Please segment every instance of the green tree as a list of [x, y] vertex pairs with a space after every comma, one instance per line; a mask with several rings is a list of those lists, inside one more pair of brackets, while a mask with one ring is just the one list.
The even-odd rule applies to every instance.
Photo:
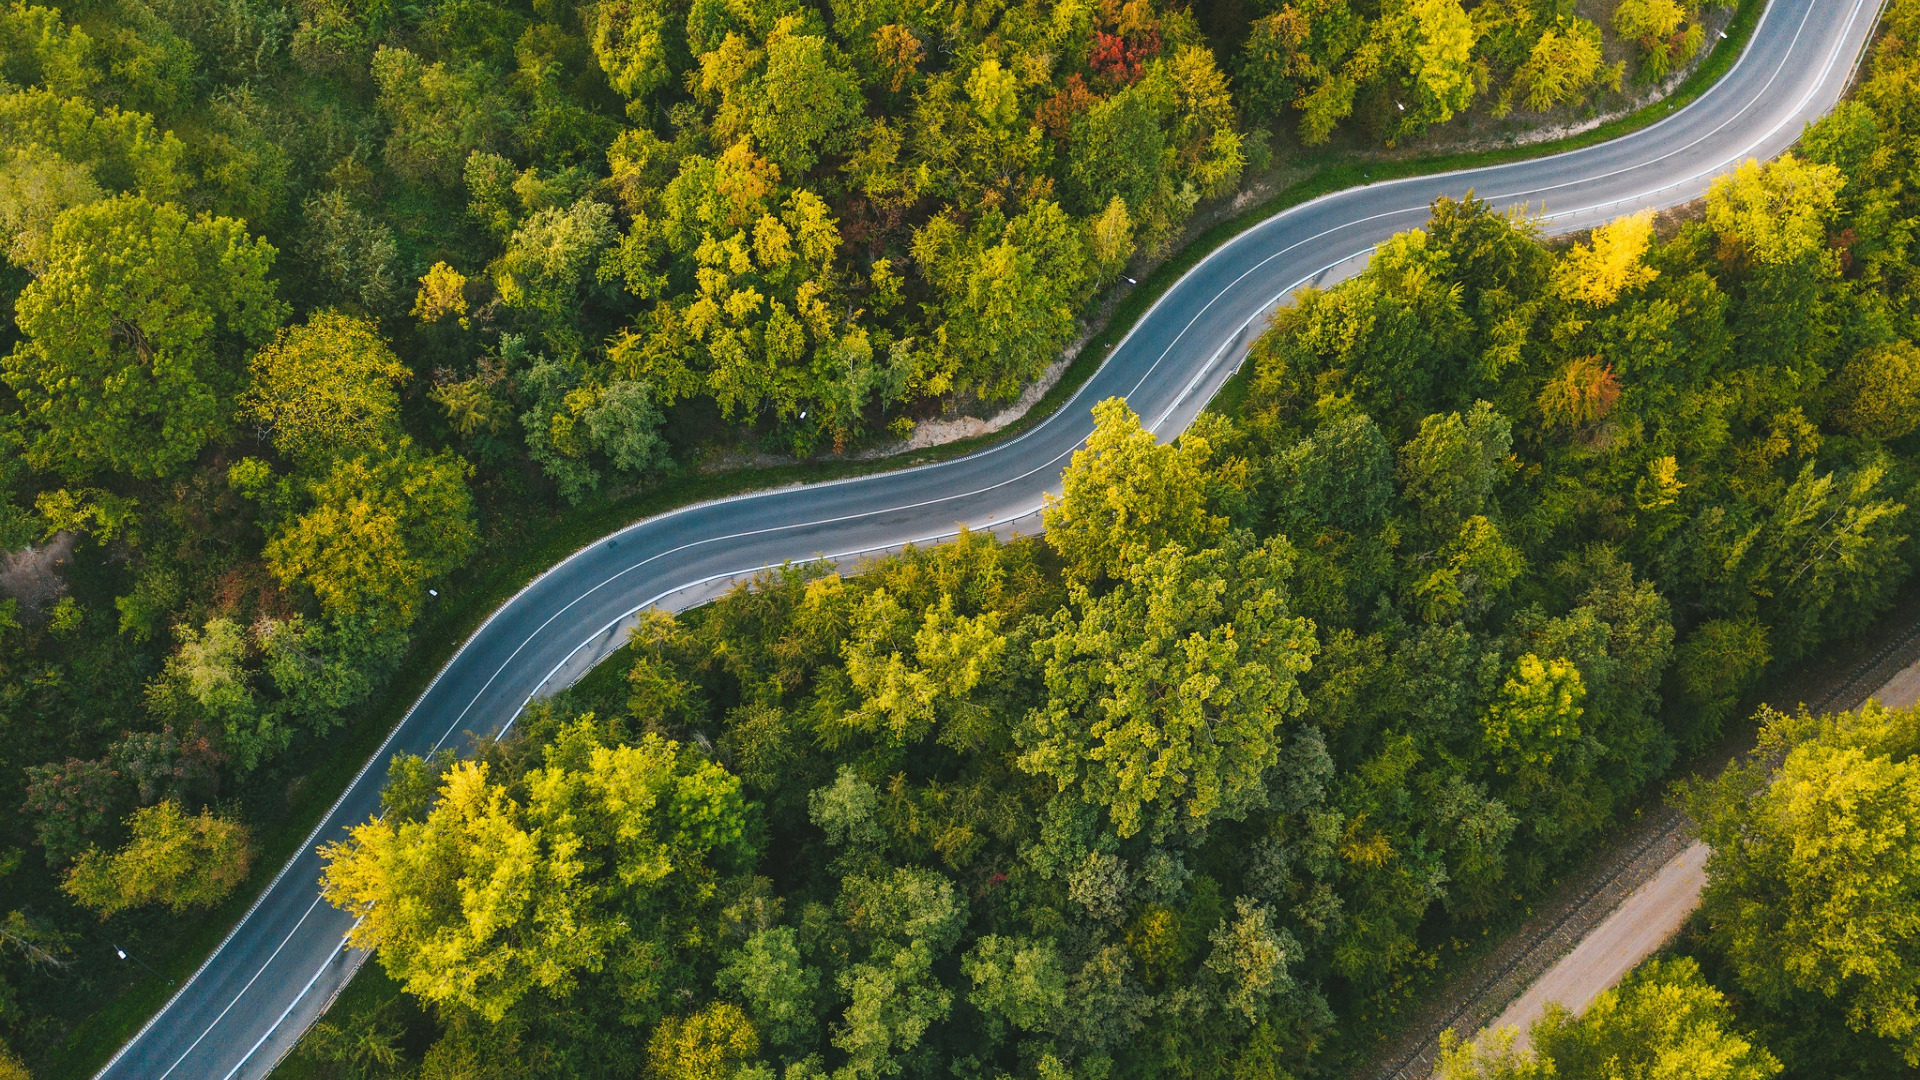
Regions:
[[[1789, 716], [1763, 709], [1761, 743], [1746, 762], [1730, 767], [1717, 780], [1690, 788], [1687, 804], [1711, 849], [1702, 906], [1712, 945], [1727, 958], [1741, 986], [1764, 1003], [1782, 1004], [1795, 992], [1818, 994], [1841, 1004], [1851, 1027], [1889, 1039], [1910, 1064], [1920, 1064], [1920, 1014], [1913, 988], [1920, 975], [1920, 852], [1908, 837], [1920, 805], [1920, 718], [1913, 709], [1891, 710], [1869, 701], [1858, 713]], [[1775, 757], [1781, 762], [1776, 775], [1766, 768]]]
[[1901, 340], [1866, 351], [1847, 362], [1837, 376], [1835, 390], [1839, 403], [1833, 418], [1844, 431], [1881, 440], [1900, 438], [1920, 427], [1920, 350], [1909, 341]]
[[962, 958], [961, 969], [972, 984], [968, 1000], [978, 1009], [1000, 1022], [1022, 1032], [1044, 1031], [1065, 1007], [1067, 987], [1066, 973], [1053, 941], [986, 935]]
[[470, 153], [493, 148], [501, 142], [514, 116], [496, 78], [481, 64], [468, 64], [450, 67], [444, 61], [430, 64], [408, 49], [382, 45], [372, 56], [372, 75], [378, 87], [380, 107], [393, 123], [385, 143], [385, 160], [403, 178], [419, 183], [451, 187], [459, 183]]
[[1162, 159], [1167, 147], [1167, 122], [1175, 107], [1170, 85], [1163, 78], [1146, 78], [1076, 117], [1070, 142], [1068, 173], [1077, 211], [1094, 214], [1116, 197], [1138, 211], [1159, 200], [1166, 166]]
[[1676, 651], [1674, 673], [1684, 699], [1695, 711], [1689, 742], [1699, 747], [1716, 737], [1725, 718], [1733, 712], [1741, 697], [1757, 682], [1771, 660], [1766, 627], [1754, 618], [1709, 620], [1698, 625]]
[[1179, 544], [1192, 551], [1223, 529], [1225, 522], [1208, 514], [1206, 472], [1213, 451], [1204, 438], [1188, 434], [1172, 445], [1160, 445], [1123, 401], [1114, 397], [1094, 406], [1095, 428], [1083, 449], [1076, 451], [1062, 479], [1062, 496], [1049, 500], [1044, 516], [1048, 542], [1067, 561], [1070, 576], [1084, 582], [1124, 576], [1126, 569], [1167, 544]]
[[815, 1001], [821, 979], [818, 971], [803, 962], [793, 928], [773, 927], [757, 931], [732, 953], [715, 979], [716, 988], [743, 1001], [758, 1033], [770, 1045], [785, 1049], [799, 1049], [809, 1045], [818, 1032]]
[[157, 204], [182, 197], [190, 183], [184, 143], [171, 132], [160, 130], [151, 116], [107, 106], [98, 111], [81, 99], [67, 97], [43, 88], [0, 94], [0, 145], [17, 150], [38, 147], [89, 170], [94, 180], [109, 192], [136, 192]]
[[1503, 478], [1503, 464], [1511, 445], [1511, 424], [1483, 400], [1467, 413], [1438, 414], [1422, 419], [1418, 434], [1400, 449], [1403, 494], [1427, 528], [1440, 535], [1451, 535], [1466, 518], [1486, 512]]
[[397, 436], [399, 398], [394, 387], [412, 376], [370, 320], [323, 310], [298, 327], [281, 330], [275, 340], [255, 354], [251, 364], [254, 381], [242, 400], [245, 410], [267, 429], [279, 451], [300, 459], [373, 445]]
[[167, 476], [229, 430], [239, 379], [239, 352], [269, 336], [285, 315], [269, 276], [275, 252], [263, 239], [249, 239], [242, 224], [227, 218], [190, 218], [172, 205], [155, 205], [138, 196], [123, 196], [70, 209], [56, 218], [49, 238], [47, 271], [28, 285], [17, 301], [16, 322], [25, 337], [0, 364], [0, 375], [14, 391], [32, 428], [25, 449], [30, 462], [76, 480], [103, 469], [144, 477]]
[[831, 1041], [848, 1056], [841, 1076], [857, 1080], [897, 1075], [904, 1068], [900, 1057], [916, 1048], [931, 1028], [949, 1015], [953, 997], [932, 968], [955, 944], [966, 921], [966, 904], [949, 881], [936, 872], [902, 867], [883, 877], [859, 876], [842, 880], [842, 901], [854, 939], [865, 943], [865, 959], [842, 969], [837, 984], [849, 1003]]
[[405, 436], [396, 443], [333, 461], [326, 472], [304, 483], [312, 507], [279, 528], [268, 542], [263, 555], [273, 574], [286, 584], [302, 583], [311, 589], [326, 613], [336, 618], [358, 615], [405, 624], [412, 620], [429, 582], [463, 564], [474, 543], [472, 500], [465, 481], [470, 470], [463, 460], [447, 452], [429, 456], [417, 451]]
[[945, 216], [935, 218], [914, 236], [913, 255], [939, 299], [927, 309], [934, 341], [924, 385], [929, 393], [943, 393], [955, 387], [975, 389], [989, 398], [1010, 397], [1043, 369], [1071, 337], [1075, 323], [1075, 306], [1091, 279], [1083, 233], [1057, 204], [1039, 200], [1011, 222], [989, 212], [968, 232]]
[[132, 835], [124, 846], [109, 853], [93, 847], [81, 855], [62, 883], [62, 889], [77, 902], [104, 917], [129, 908], [155, 904], [167, 904], [177, 914], [195, 907], [209, 907], [223, 899], [246, 879], [252, 860], [248, 829], [242, 823], [216, 815], [208, 808], [191, 817], [175, 802], [170, 800], [137, 811], [126, 821]]
[[1311, 622], [1289, 615], [1286, 590], [1293, 556], [1282, 538], [1257, 548], [1229, 545], [1192, 554], [1171, 543], [1129, 567], [1120, 587], [1100, 597], [1074, 585], [1074, 609], [1056, 612], [1049, 635], [1033, 646], [1043, 666], [1048, 697], [1017, 730], [1020, 767], [1105, 810], [1122, 838], [1144, 831], [1157, 838], [1179, 830], [1203, 830], [1212, 820], [1238, 820], [1267, 801], [1262, 775], [1279, 759], [1282, 724], [1304, 706], [1296, 683], [1317, 649]]
[[1238, 897], [1232, 919], [1224, 917], [1208, 937], [1213, 947], [1204, 965], [1221, 982], [1223, 1004], [1251, 1025], [1266, 1014], [1272, 998], [1288, 996], [1296, 990], [1287, 968], [1304, 957], [1304, 952], [1288, 930], [1272, 926], [1271, 911], [1247, 897]]
[[512, 232], [505, 251], [494, 267], [495, 284], [506, 304], [533, 310], [557, 326], [571, 325], [579, 309], [581, 289], [594, 284], [603, 254], [617, 239], [612, 206], [584, 198], [567, 208], [546, 208], [533, 213]]

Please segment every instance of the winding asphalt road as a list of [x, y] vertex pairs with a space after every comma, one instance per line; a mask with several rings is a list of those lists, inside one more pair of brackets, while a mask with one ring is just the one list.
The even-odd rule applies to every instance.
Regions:
[[1362, 186], [1305, 203], [1253, 227], [1200, 263], [1155, 304], [1065, 407], [1018, 438], [953, 461], [845, 481], [782, 489], [697, 505], [642, 521], [590, 545], [553, 567], [493, 614], [446, 665], [294, 858], [193, 978], [97, 1075], [102, 1080], [234, 1080], [266, 1076], [366, 958], [343, 944], [352, 919], [319, 899], [317, 846], [375, 812], [389, 755], [459, 744], [465, 732], [498, 734], [533, 695], [567, 684], [620, 644], [621, 628], [649, 605], [676, 610], [708, 599], [733, 579], [789, 561], [858, 556], [950, 536], [960, 527], [1033, 533], [1042, 501], [1091, 427], [1091, 405], [1121, 395], [1164, 440], [1182, 431], [1238, 365], [1274, 307], [1295, 288], [1352, 274], [1380, 241], [1424, 222], [1432, 199], [1473, 190], [1498, 206], [1526, 206], [1554, 233], [1586, 228], [1636, 209], [1684, 204], [1743, 159], [1773, 157], [1840, 99], [1877, 16], [1879, 0], [1771, 0], [1745, 54], [1721, 81], [1671, 118], [1612, 142], [1521, 163]]

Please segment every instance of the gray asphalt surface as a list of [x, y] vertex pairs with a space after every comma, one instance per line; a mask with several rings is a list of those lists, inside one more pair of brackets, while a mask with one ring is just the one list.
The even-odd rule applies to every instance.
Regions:
[[648, 605], [677, 610], [704, 601], [728, 581], [783, 562], [859, 555], [950, 536], [960, 527], [1033, 533], [1044, 495], [1090, 430], [1092, 404], [1121, 395], [1164, 440], [1183, 430], [1237, 366], [1276, 304], [1301, 285], [1333, 281], [1356, 270], [1379, 241], [1424, 222], [1432, 199], [1474, 191], [1498, 206], [1526, 205], [1551, 232], [1580, 230], [1639, 209], [1679, 205], [1702, 195], [1713, 178], [1745, 159], [1774, 157], [1840, 98], [1871, 31], [1880, 0], [1772, 0], [1743, 57], [1719, 83], [1671, 118], [1612, 142], [1527, 162], [1363, 186], [1297, 206], [1246, 231], [1191, 270], [1138, 322], [1084, 387], [1057, 414], [1015, 439], [953, 461], [839, 482], [788, 488], [692, 506], [635, 524], [582, 549], [550, 569], [496, 612], [447, 664], [309, 839], [207, 962], [98, 1075], [103, 1080], [231, 1080], [264, 1077], [347, 982], [366, 955], [343, 947], [352, 919], [319, 899], [317, 847], [376, 812], [385, 763], [394, 752], [425, 753], [462, 742], [464, 733], [498, 734], [533, 695], [568, 683], [619, 644], [619, 628]]

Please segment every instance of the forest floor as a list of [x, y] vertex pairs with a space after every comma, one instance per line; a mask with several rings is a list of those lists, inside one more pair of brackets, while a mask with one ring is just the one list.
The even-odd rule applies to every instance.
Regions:
[[[1590, 859], [1564, 877], [1517, 928], [1458, 969], [1408, 1012], [1392, 1036], [1348, 1075], [1357, 1080], [1424, 1080], [1434, 1070], [1442, 1032], [1475, 1033], [1500, 1023], [1524, 1028], [1552, 1001], [1580, 1008], [1678, 931], [1698, 897], [1699, 867], [1705, 852], [1694, 837], [1692, 822], [1668, 799], [1660, 795], [1641, 808]], [[1872, 696], [1891, 706], [1920, 701], [1920, 591], [1909, 594], [1867, 634], [1807, 664], [1757, 698], [1785, 711], [1804, 704], [1814, 713], [1856, 709]], [[1747, 725], [1677, 773], [1671, 784], [1715, 775], [1753, 747], [1755, 729]]]

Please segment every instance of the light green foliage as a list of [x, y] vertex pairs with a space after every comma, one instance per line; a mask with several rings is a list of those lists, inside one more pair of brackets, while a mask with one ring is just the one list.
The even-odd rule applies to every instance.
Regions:
[[775, 927], [757, 931], [730, 955], [729, 961], [715, 977], [716, 988], [742, 999], [760, 1037], [775, 1047], [800, 1047], [816, 1028], [815, 1002], [820, 980], [818, 971], [803, 962], [792, 927]]
[[591, 31], [593, 50], [612, 87], [624, 97], [641, 101], [671, 81], [676, 44], [671, 10], [656, 0], [602, 0], [591, 7]]
[[1013, 73], [1003, 68], [998, 60], [989, 58], [981, 63], [968, 77], [966, 85], [968, 95], [983, 122], [994, 128], [1004, 128], [1013, 122], [1019, 110], [1018, 83]]
[[[1920, 735], [1914, 709], [1890, 710], [1871, 701], [1857, 713], [1789, 716], [1763, 709], [1761, 745], [1749, 760], [1691, 791], [1690, 809], [1712, 849], [1703, 904], [1714, 944], [1728, 958], [1742, 987], [1765, 1002], [1780, 1002], [1796, 991], [1824, 995], [1843, 1007], [1849, 1026], [1887, 1038], [1910, 1064], [1920, 1060], [1920, 1016], [1912, 989], [1920, 953], [1920, 864], [1908, 836], [1920, 803]], [[1783, 754], [1777, 775], [1768, 776], [1768, 759]]]
[[304, 228], [296, 254], [296, 268], [317, 286], [317, 292], [331, 302], [375, 315], [387, 312], [401, 291], [396, 269], [397, 243], [391, 230], [365, 213], [352, 198], [339, 191], [325, 191], [309, 197], [303, 208]]
[[476, 66], [450, 67], [444, 62], [429, 63], [408, 49], [382, 45], [372, 56], [372, 74], [379, 88], [381, 107], [394, 124], [385, 144], [386, 161], [401, 176], [416, 183], [457, 184], [470, 152], [491, 148], [502, 137], [508, 119], [506, 105], [484, 70]]
[[48, 245], [54, 221], [67, 209], [98, 200], [103, 194], [85, 166], [69, 161], [36, 145], [13, 150], [0, 165], [0, 233], [7, 241], [6, 257], [15, 265], [37, 274], [46, 272], [49, 257]]
[[719, 49], [702, 57], [701, 86], [709, 93], [718, 92], [725, 98], [718, 118], [723, 131], [751, 134], [756, 145], [787, 175], [803, 174], [813, 167], [822, 152], [835, 152], [860, 110], [859, 86], [832, 44], [822, 36], [800, 32], [800, 19], [789, 15], [776, 26], [765, 42], [764, 68], [757, 78], [744, 78], [740, 65], [752, 65], [759, 59], [742, 38], [732, 34]]
[[76, 902], [103, 917], [131, 908], [165, 903], [177, 914], [220, 902], [246, 879], [251, 859], [249, 832], [243, 824], [204, 809], [197, 815], [187, 815], [177, 802], [167, 801], [139, 810], [126, 820], [132, 835], [125, 845], [109, 853], [92, 847], [77, 860], [61, 886]]
[[93, 59], [94, 42], [84, 30], [63, 24], [60, 10], [17, 2], [0, 11], [0, 78], [16, 86], [43, 86], [57, 94], [70, 97], [85, 94], [99, 78]]
[[285, 748], [292, 734], [259, 699], [249, 663], [255, 648], [244, 630], [229, 618], [212, 618], [197, 632], [189, 623], [176, 626], [177, 648], [167, 661], [161, 675], [149, 683], [146, 690], [149, 706], [157, 713], [175, 720], [184, 728], [195, 726], [195, 721], [212, 728], [238, 772], [246, 773]]
[[1272, 926], [1272, 914], [1266, 907], [1246, 897], [1238, 897], [1232, 920], [1224, 917], [1208, 938], [1213, 946], [1204, 966], [1222, 981], [1224, 1006], [1251, 1023], [1263, 1016], [1274, 996], [1286, 996], [1294, 989], [1287, 968], [1301, 958], [1302, 950], [1289, 932]]
[[877, 820], [878, 804], [875, 789], [859, 777], [851, 767], [842, 765], [832, 784], [817, 789], [810, 793], [808, 803], [810, 820], [824, 833], [828, 844], [837, 847], [865, 847], [885, 841], [886, 833]]
[[1110, 399], [1094, 407], [1095, 427], [1084, 449], [1077, 450], [1062, 480], [1062, 496], [1049, 502], [1045, 515], [1048, 542], [1060, 553], [1075, 578], [1088, 582], [1124, 576], [1127, 568], [1169, 543], [1192, 549], [1201, 546], [1225, 524], [1207, 513], [1203, 475], [1213, 451], [1202, 436], [1188, 435], [1171, 445], [1160, 445], [1153, 434], [1142, 429], [1138, 418], [1120, 399]]
[[1090, 278], [1082, 235], [1059, 205], [1040, 201], [1010, 221], [991, 213], [967, 231], [946, 218], [936, 218], [915, 236], [912, 252], [940, 300], [932, 312], [935, 347], [924, 385], [932, 392], [968, 387], [992, 398], [1012, 397], [1066, 342], [1074, 329], [1074, 308]]
[[1579, 721], [1586, 692], [1579, 670], [1566, 658], [1544, 661], [1530, 652], [1521, 656], [1482, 723], [1486, 750], [1504, 772], [1550, 766], [1557, 752], [1580, 735]]
[[842, 722], [857, 729], [880, 732], [900, 743], [918, 742], [933, 730], [942, 713], [951, 713], [978, 686], [997, 671], [1006, 640], [998, 631], [998, 615], [990, 612], [973, 618], [957, 615], [950, 594], [916, 622], [884, 588], [869, 594], [856, 611], [845, 649], [846, 669], [851, 683], [864, 700], [860, 708], [848, 714]]
[[1434, 553], [1416, 556], [1418, 567], [1408, 590], [1416, 611], [1427, 622], [1444, 622], [1465, 614], [1478, 614], [1525, 570], [1524, 556], [1503, 538], [1496, 526], [1485, 516], [1475, 515], [1462, 522], [1458, 532]]
[[263, 553], [270, 569], [283, 583], [306, 585], [332, 617], [362, 616], [404, 625], [413, 619], [429, 582], [462, 563], [473, 546], [472, 501], [466, 485], [467, 465], [449, 452], [428, 456], [403, 437], [399, 442], [333, 461], [326, 471], [305, 482], [305, 493], [312, 506], [275, 532]]
[[1281, 725], [1303, 706], [1295, 683], [1316, 652], [1311, 622], [1290, 616], [1285, 598], [1292, 553], [1281, 539], [1254, 549], [1232, 545], [1190, 553], [1171, 543], [1129, 567], [1120, 587], [1099, 597], [1076, 585], [1074, 608], [1054, 615], [1051, 636], [1036, 643], [1036, 657], [1044, 663], [1048, 697], [1020, 729], [1020, 767], [1107, 811], [1115, 831], [1124, 838], [1144, 830], [1157, 838], [1178, 830], [1199, 830], [1215, 819], [1236, 820], [1267, 802], [1260, 776], [1278, 760]]
[[933, 1025], [948, 1016], [953, 994], [942, 986], [932, 971], [933, 955], [924, 941], [912, 941], [897, 950], [847, 968], [840, 976], [839, 987], [850, 1000], [842, 1021], [834, 1030], [833, 1045], [846, 1054], [846, 1065], [835, 1074], [836, 1079], [863, 1080], [898, 1075], [902, 1068], [899, 1056], [914, 1049]]
[[966, 904], [948, 880], [933, 871], [898, 869], [885, 877], [848, 877], [841, 883], [848, 927], [867, 944], [867, 959], [844, 968], [837, 983], [849, 1001], [841, 1022], [835, 1026], [831, 1042], [848, 1056], [840, 1075], [855, 1080], [896, 1075], [902, 1070], [901, 1055], [914, 1050], [932, 1026], [947, 1016], [954, 997], [934, 973], [932, 964], [953, 947], [967, 918]]
[[49, 89], [29, 89], [0, 94], [0, 144], [17, 151], [37, 147], [90, 170], [94, 180], [110, 192], [136, 192], [157, 203], [178, 198], [188, 186], [184, 145], [172, 132], [159, 128], [150, 115], [123, 111], [110, 105], [98, 110], [81, 99], [65, 97]]
[[1021, 1032], [1043, 1031], [1063, 1010], [1066, 1000], [1066, 974], [1054, 943], [989, 935], [981, 938], [962, 960], [961, 969], [973, 985], [968, 997], [973, 1006]]
[[1443, 1049], [1438, 1075], [1444, 1080], [1615, 1080], [1620, 1077], [1686, 1077], [1690, 1080], [1765, 1080], [1781, 1072], [1780, 1062], [1734, 1029], [1732, 1013], [1724, 996], [1702, 978], [1698, 967], [1691, 959], [1650, 961], [1618, 987], [1602, 992], [1578, 1018], [1555, 1004], [1531, 1030], [1532, 1052], [1514, 1053], [1511, 1030], [1475, 1043], [1454, 1041]]
[[296, 457], [307, 457], [374, 445], [397, 434], [399, 398], [394, 387], [411, 377], [373, 323], [335, 312], [320, 312], [298, 327], [284, 329], [252, 358], [253, 383], [243, 397], [244, 409], [268, 431], [280, 452]]
[[634, 951], [647, 924], [632, 917], [667, 902], [698, 903], [711, 887], [712, 864], [744, 852], [743, 809], [737, 780], [677, 744], [649, 736], [634, 745], [607, 746], [598, 741], [590, 715], [564, 729], [518, 796], [491, 782], [485, 764], [459, 763], [445, 774], [438, 803], [423, 821], [372, 820], [351, 830], [350, 839], [325, 847], [325, 895], [339, 907], [365, 915], [354, 930], [355, 945], [376, 950], [388, 973], [427, 1001], [469, 1009], [495, 1021], [530, 993], [563, 994], [587, 973], [607, 968], [616, 980], [644, 986], [644, 951]]
[[126, 196], [69, 209], [55, 220], [49, 237], [47, 269], [20, 294], [15, 320], [25, 337], [0, 366], [32, 426], [26, 451], [31, 462], [76, 480], [102, 470], [144, 477], [167, 476], [228, 430], [240, 381], [237, 350], [264, 340], [284, 317], [269, 276], [275, 250], [262, 239], [250, 239], [241, 223], [225, 218], [189, 218], [176, 208]]
[[548, 208], [533, 213], [512, 232], [505, 251], [495, 268], [495, 283], [504, 302], [533, 310], [553, 321], [567, 322], [578, 305], [579, 290], [594, 281], [603, 253], [616, 239], [611, 206], [584, 199], [566, 209]]

